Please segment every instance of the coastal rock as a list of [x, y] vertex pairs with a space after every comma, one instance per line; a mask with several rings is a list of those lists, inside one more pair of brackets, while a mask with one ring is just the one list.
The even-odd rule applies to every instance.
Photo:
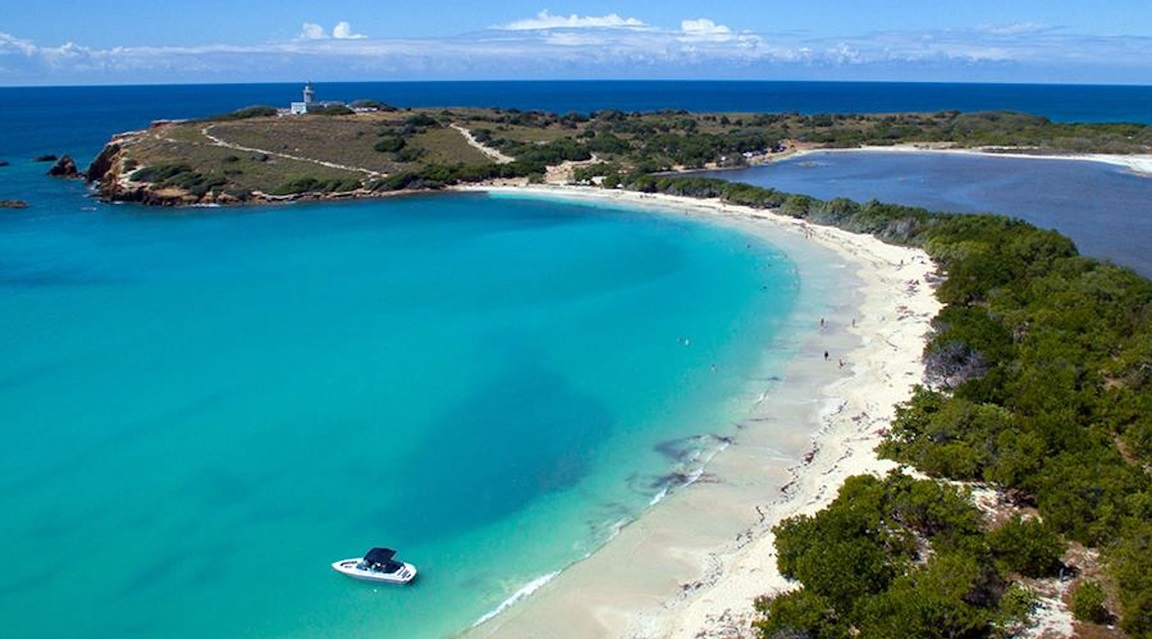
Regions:
[[201, 198], [184, 189], [171, 187], [159, 188], [155, 185], [147, 182], [133, 182], [129, 175], [131, 171], [125, 168], [124, 146], [116, 140], [106, 145], [88, 167], [86, 173], [87, 180], [94, 185], [97, 193], [102, 200], [109, 201], [138, 203], [153, 206], [184, 206], [202, 203]]
[[23, 209], [28, 207], [28, 203], [20, 200], [0, 200], [0, 208], [15, 209]]
[[129, 176], [130, 171], [124, 167], [124, 147], [114, 140], [107, 144], [87, 168], [86, 175], [90, 184], [94, 184], [98, 196], [106, 201], [132, 202], [159, 206], [184, 204], [186, 193], [170, 189], [154, 189], [152, 184], [133, 182]]
[[32, 161], [39, 162], [54, 162], [58, 159], [56, 155], [52, 154], [47, 154], [43, 155], [37, 156]]
[[51, 167], [47, 173], [49, 176], [67, 178], [71, 179], [82, 178], [83, 174], [80, 173], [74, 160], [71, 156], [66, 154], [59, 158], [59, 160]]
[[104, 181], [110, 177], [114, 180], [119, 177], [119, 169], [121, 165], [121, 146], [114, 141], [105, 145], [98, 156], [91, 162], [86, 172], [87, 178], [90, 183], [99, 183], [102, 187]]

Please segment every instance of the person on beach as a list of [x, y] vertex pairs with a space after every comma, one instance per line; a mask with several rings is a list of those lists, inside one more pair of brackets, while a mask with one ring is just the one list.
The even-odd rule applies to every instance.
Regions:
[[829, 360], [829, 352], [825, 350], [824, 353], [824, 360], [827, 361]]

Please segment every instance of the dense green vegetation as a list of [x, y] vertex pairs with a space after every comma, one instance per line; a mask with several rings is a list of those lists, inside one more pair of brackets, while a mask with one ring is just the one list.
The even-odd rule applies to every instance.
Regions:
[[585, 161], [591, 159], [592, 153], [588, 144], [580, 140], [564, 138], [542, 143], [520, 142], [505, 138], [493, 138], [490, 131], [486, 129], [480, 129], [473, 132], [478, 142], [495, 148], [508, 155], [516, 158], [521, 161], [546, 165], [557, 165], [566, 161]]
[[1003, 636], [1023, 622], [1031, 605], [1026, 595], [1010, 585], [1008, 565], [1025, 565], [1041, 577], [1052, 573], [1058, 566], [1046, 555], [1036, 562], [1025, 544], [1000, 544], [1005, 526], [987, 533], [980, 513], [958, 489], [929, 480], [917, 480], [895, 472], [880, 480], [866, 475], [848, 479], [834, 503], [817, 515], [793, 517], [775, 527], [779, 569], [784, 576], [801, 581], [804, 588], [757, 603], [766, 616], [756, 625], [765, 637], [809, 637], [827, 639], [855, 637], [886, 638], [982, 637]]
[[449, 165], [441, 164], [429, 164], [418, 170], [401, 172], [376, 180], [368, 188], [378, 192], [426, 189], [439, 189], [452, 185], [463, 183], [472, 183], [501, 178], [523, 178], [538, 179], [542, 177], [547, 165], [539, 162], [514, 161], [506, 164], [475, 165], [459, 163]]
[[374, 99], [360, 99], [352, 101], [348, 106], [355, 110], [356, 109], [363, 109], [387, 112], [393, 112], [397, 110], [397, 108]]
[[628, 113], [610, 109], [587, 114], [559, 114], [511, 109], [471, 116], [471, 127], [480, 131], [479, 139], [514, 156], [542, 138], [524, 133], [528, 130], [559, 132], [586, 152], [648, 173], [678, 168], [700, 168], [710, 164], [738, 165], [765, 153], [777, 152], [792, 143], [841, 148], [916, 143], [972, 147], [1027, 148], [1034, 152], [1054, 151], [1124, 153], [1147, 152], [1152, 146], [1152, 128], [1139, 124], [1057, 124], [1042, 117], [1010, 112], [965, 113], [954, 111], [925, 114], [857, 115], [833, 114], [700, 114], [669, 110], [647, 113]]
[[[1009, 522], [983, 540], [1000, 574], [1039, 575], [1057, 565], [1063, 537], [1102, 550], [1111, 582], [1105, 585], [1119, 600], [1121, 626], [1134, 637], [1152, 637], [1152, 416], [1152, 282], [1126, 269], [1079, 256], [1068, 238], [1006, 217], [931, 214], [919, 209], [870, 202], [862, 204], [842, 199], [826, 201], [706, 178], [633, 174], [620, 176], [620, 185], [643, 191], [720, 199], [758, 207], [777, 207], [786, 214], [924, 248], [947, 276], [936, 293], [944, 305], [925, 353], [929, 382], [901, 407], [880, 452], [935, 477], [982, 483], [1007, 491], [1022, 506], [1036, 509], [1044, 523]], [[768, 619], [784, 610], [822, 625], [829, 617], [811, 617], [812, 606], [830, 605], [834, 618], [860, 629], [856, 598], [834, 597], [782, 559], [782, 570], [801, 581], [807, 594], [790, 596], [775, 607], [767, 605]], [[843, 549], [841, 576], [849, 569], [869, 571], [872, 584], [894, 584], [903, 573], [891, 567], [909, 561], [906, 550], [887, 541], [882, 559], [875, 548]], [[985, 636], [994, 626], [991, 608], [978, 615], [985, 630], [958, 636]], [[769, 637], [783, 627], [772, 621], [765, 626]], [[811, 538], [835, 539], [817, 527]], [[809, 636], [826, 636], [815, 626], [806, 628]], [[878, 595], [879, 591], [861, 591], [852, 596]]]
[[1075, 618], [1081, 621], [1086, 621], [1099, 624], [1110, 623], [1112, 619], [1105, 606], [1106, 594], [1097, 582], [1091, 581], [1084, 581], [1071, 595], [1071, 608]]
[[229, 113], [210, 117], [203, 121], [220, 121], [243, 120], [262, 117], [273, 117], [277, 115], [278, 111], [275, 107], [259, 105], [242, 108]]
[[1152, 282], [1121, 268], [1077, 256], [1068, 239], [1001, 218], [954, 219], [933, 231], [925, 246], [949, 276], [937, 294], [948, 305], [938, 318], [927, 354], [933, 385], [918, 390], [914, 398], [901, 408], [880, 453], [935, 476], [987, 483], [1014, 492], [1023, 503], [1034, 504], [1045, 521], [1070, 539], [1103, 549], [1122, 604], [1122, 626], [1134, 636], [1152, 637], [1152, 541], [1152, 451], [1147, 444], [1152, 438]]
[[131, 178], [136, 181], [153, 183], [159, 188], [175, 188], [184, 190], [196, 195], [202, 195], [215, 188], [224, 186], [229, 181], [222, 175], [206, 175], [194, 170], [191, 166], [185, 163], [176, 163], [151, 166], [139, 169], [132, 173]]
[[271, 195], [288, 195], [302, 193], [344, 193], [356, 190], [361, 187], [361, 182], [355, 178], [321, 180], [310, 176], [301, 176], [290, 179], [271, 191]]
[[346, 105], [338, 104], [327, 105], [317, 108], [309, 108], [307, 116], [335, 116], [350, 115], [355, 112]]

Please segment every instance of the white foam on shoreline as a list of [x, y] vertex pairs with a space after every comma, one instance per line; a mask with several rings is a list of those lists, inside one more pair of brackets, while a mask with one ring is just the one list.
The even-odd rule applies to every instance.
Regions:
[[[700, 438], [710, 438], [718, 445], [693, 450], [691, 456], [684, 462], [693, 465], [692, 469], [681, 473], [682, 481], [667, 486], [658, 491], [649, 502], [648, 507], [635, 518], [617, 519], [606, 527], [608, 533], [601, 545], [609, 543], [618, 537], [626, 527], [643, 517], [645, 513], [676, 491], [696, 483], [704, 476], [707, 463], [717, 455], [731, 445], [730, 439], [707, 436], [700, 436]], [[594, 549], [566, 567], [550, 572], [531, 581], [518, 590], [492, 610], [482, 616], [469, 627], [474, 629], [494, 619], [514, 606], [522, 602], [558, 577], [569, 567], [587, 559], [596, 553]]]
[[533, 580], [518, 590], [494, 609], [481, 617], [472, 625], [473, 629], [485, 623], [499, 615], [509, 608], [515, 605], [532, 594], [557, 577], [563, 571], [557, 570], [541, 576]]

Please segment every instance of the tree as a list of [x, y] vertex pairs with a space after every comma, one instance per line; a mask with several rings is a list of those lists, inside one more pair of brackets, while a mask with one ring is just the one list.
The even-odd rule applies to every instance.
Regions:
[[753, 624], [764, 639], [804, 638], [809, 639], [848, 639], [851, 635], [848, 628], [838, 616], [834, 607], [825, 599], [806, 589], [802, 588], [770, 599], [761, 599], [756, 602], [756, 607], [764, 617]]
[[1054, 575], [1061, 565], [1060, 560], [1067, 546], [1059, 534], [1037, 519], [1022, 520], [1018, 515], [990, 533], [989, 538], [993, 554], [997, 560], [1003, 562], [1008, 569], [1029, 577], [1042, 577]]
[[896, 580], [888, 591], [864, 604], [864, 609], [860, 616], [859, 636], [880, 639], [904, 639], [910, 637], [921, 639], [946, 639], [987, 636], [995, 616], [995, 606], [980, 605], [989, 598], [982, 590], [987, 587], [986, 580], [987, 569], [972, 558], [961, 554], [946, 554], [935, 557], [923, 566], [918, 567]]
[[1100, 585], [1094, 581], [1086, 580], [1080, 584], [1071, 596], [1071, 607], [1074, 617], [1078, 620], [1092, 623], [1105, 624], [1111, 622], [1111, 616], [1105, 606], [1106, 596]]

